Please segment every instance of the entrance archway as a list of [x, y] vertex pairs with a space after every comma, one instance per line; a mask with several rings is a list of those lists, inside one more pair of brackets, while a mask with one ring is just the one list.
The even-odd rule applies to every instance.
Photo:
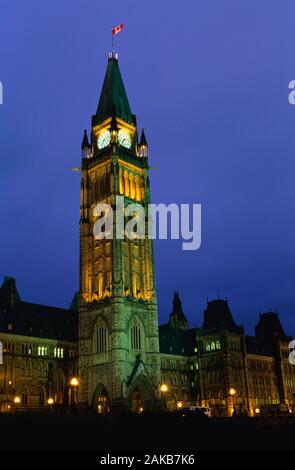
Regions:
[[132, 393], [131, 396], [131, 408], [132, 412], [139, 413], [141, 413], [143, 410], [143, 404], [142, 400], [141, 395], [138, 388], [136, 388], [138, 387], [134, 388]]
[[152, 410], [154, 406], [155, 399], [155, 395], [153, 387], [148, 378], [144, 375], [140, 374], [135, 380], [130, 391], [130, 407], [133, 412], [140, 413], [144, 411]]
[[103, 384], [99, 384], [101, 385], [98, 385], [94, 393], [93, 397], [93, 401], [92, 405], [95, 410], [98, 414], [106, 414], [110, 412], [110, 408], [111, 404], [109, 394], [106, 388]]

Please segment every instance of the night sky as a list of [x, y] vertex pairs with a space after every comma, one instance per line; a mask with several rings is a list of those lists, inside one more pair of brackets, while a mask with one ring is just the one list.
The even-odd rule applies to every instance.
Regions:
[[78, 286], [79, 210], [80, 174], [69, 171], [80, 164], [83, 129], [90, 129], [90, 118], [96, 109], [111, 43], [111, 28], [123, 22], [126, 28], [115, 38], [119, 62], [132, 111], [137, 114], [138, 127], [144, 127], [149, 145], [150, 164], [159, 168], [151, 172], [152, 198], [155, 203], [201, 203], [203, 214], [202, 246], [198, 252], [181, 251], [181, 241], [156, 241], [155, 253], [160, 322], [165, 322], [170, 311], [174, 287], [178, 288], [185, 312], [192, 326], [201, 325], [206, 298], [227, 297], [237, 323], [245, 325], [248, 333], [252, 333], [260, 311], [277, 310], [288, 333], [295, 335], [295, 258], [294, 241], [295, 107], [288, 103], [288, 83], [295, 78], [295, 0], [222, 0], [148, 1], [50, 0], [0, 0], [0, 78], [4, 87], [4, 103], [0, 108], [0, 148], [1, 162], [0, 183], [1, 217], [0, 248], [0, 275], [15, 276], [22, 299], [51, 305], [68, 306]]

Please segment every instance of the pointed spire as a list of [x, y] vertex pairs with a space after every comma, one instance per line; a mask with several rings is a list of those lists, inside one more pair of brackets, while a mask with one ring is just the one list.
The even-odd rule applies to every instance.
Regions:
[[174, 290], [173, 307], [172, 311], [169, 317], [169, 323], [171, 327], [176, 329], [187, 330], [188, 328], [188, 322], [182, 308], [182, 306], [178, 291]]
[[143, 127], [142, 130], [140, 141], [138, 147], [139, 152], [139, 156], [143, 157], [147, 157], [148, 146], [144, 131]]
[[119, 67], [117, 56], [110, 54], [108, 59], [108, 63], [103, 85], [97, 109], [96, 114], [94, 117], [94, 125], [104, 120], [113, 115], [113, 111], [115, 108], [116, 116], [127, 122], [132, 123], [133, 121], [131, 109], [129, 103], [122, 78]]
[[85, 128], [84, 133], [83, 139], [82, 141], [81, 148], [82, 150], [86, 150], [86, 149], [88, 150], [90, 146], [89, 143], [88, 137], [87, 135], [87, 131]]
[[145, 135], [144, 130], [144, 128], [142, 128], [142, 130], [140, 142], [140, 146], [144, 146], [148, 147], [148, 146]]
[[14, 278], [13, 277], [5, 276], [4, 281], [1, 287], [0, 288], [0, 299], [5, 305], [10, 307], [12, 308], [14, 307], [16, 302], [21, 300], [20, 297], [19, 293], [16, 287], [16, 283]]

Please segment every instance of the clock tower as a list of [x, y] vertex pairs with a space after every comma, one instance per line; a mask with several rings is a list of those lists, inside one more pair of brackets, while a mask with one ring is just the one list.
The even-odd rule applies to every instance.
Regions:
[[[79, 320], [79, 382], [78, 399], [80, 406], [90, 406], [100, 413], [116, 410], [128, 409], [139, 412], [146, 409], [152, 409], [157, 406], [160, 381], [160, 367], [157, 306], [153, 255], [153, 241], [147, 237], [148, 205], [150, 201], [150, 192], [148, 172], [148, 146], [143, 129], [139, 140], [137, 128], [136, 116], [132, 114], [119, 68], [117, 55], [112, 52], [109, 57], [104, 81], [96, 113], [92, 117], [91, 137], [89, 142], [86, 130], [82, 143], [82, 167], [80, 209], [80, 297]], [[117, 196], [121, 196], [125, 207], [132, 203], [140, 204], [145, 210], [145, 237], [132, 239], [117, 236], [115, 223]], [[94, 236], [93, 228], [98, 218], [96, 204], [108, 204], [113, 209], [113, 237], [98, 238]]]

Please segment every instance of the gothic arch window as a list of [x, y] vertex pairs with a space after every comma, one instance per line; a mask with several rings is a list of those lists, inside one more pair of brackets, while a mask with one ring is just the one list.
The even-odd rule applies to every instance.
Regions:
[[41, 390], [40, 388], [39, 397], [39, 405], [42, 406], [45, 404], [45, 395], [43, 387]]
[[25, 375], [28, 377], [32, 376], [31, 375], [31, 366], [29, 362], [28, 361], [25, 365]]
[[26, 388], [25, 388], [22, 393], [22, 405], [27, 405], [28, 403], [28, 392]]
[[124, 173], [124, 184], [125, 196], [129, 197], [130, 188], [129, 181], [129, 174], [126, 170]]
[[24, 361], [21, 361], [20, 366], [20, 374], [21, 376], [25, 376], [26, 372], [26, 365]]
[[213, 340], [211, 343], [211, 350], [214, 351], [215, 349], [215, 344]]
[[106, 322], [101, 318], [100, 317], [95, 325], [93, 335], [93, 352], [98, 353], [106, 351], [109, 349], [109, 339], [108, 328]]
[[142, 350], [143, 345], [143, 341], [141, 325], [137, 319], [135, 319], [131, 322], [130, 329], [130, 345], [132, 350]]
[[41, 371], [42, 371], [41, 375], [43, 376], [41, 377], [45, 377], [44, 378], [48, 376], [48, 367], [46, 362], [45, 361], [42, 365]]
[[97, 176], [94, 186], [94, 203], [98, 201], [100, 196], [100, 179], [98, 175]]
[[207, 342], [205, 348], [206, 351], [209, 352], [211, 351], [211, 347], [209, 342]]
[[105, 178], [103, 175], [100, 180], [100, 197], [103, 198], [105, 197], [105, 188], [106, 190], [105, 185], [106, 187], [105, 182]]
[[216, 343], [216, 350], [220, 350], [221, 348], [220, 341], [217, 340]]

